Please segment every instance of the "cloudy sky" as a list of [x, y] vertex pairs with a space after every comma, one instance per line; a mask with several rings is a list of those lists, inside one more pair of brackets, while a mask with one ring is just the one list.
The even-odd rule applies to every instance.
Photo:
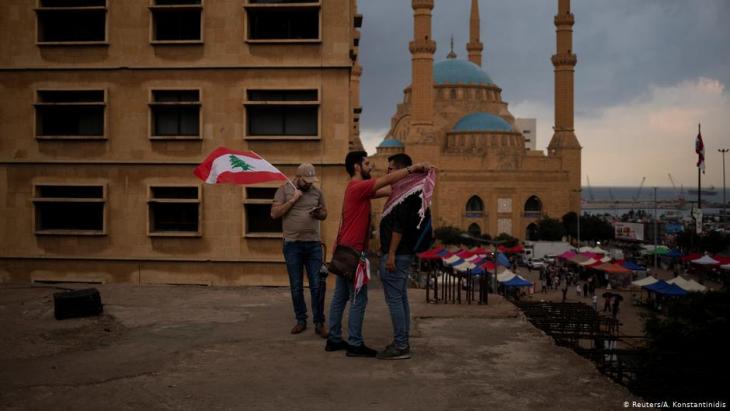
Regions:
[[[684, 187], [697, 185], [694, 146], [698, 123], [702, 123], [702, 134], [706, 148], [706, 171], [702, 184], [722, 187], [722, 158], [717, 149], [730, 147], [730, 0], [573, 0], [572, 10], [577, 19], [574, 28], [574, 50], [578, 57], [575, 81], [576, 133], [583, 147], [583, 185], [589, 177], [593, 186], [637, 186], [645, 175], [647, 186], [670, 186], [668, 172]], [[538, 121], [538, 149], [545, 149], [552, 134], [553, 116], [553, 68], [549, 60], [555, 49], [555, 29], [553, 22], [558, 0], [480, 0], [484, 68], [503, 91], [503, 96], [515, 117], [536, 117]], [[411, 0], [359, 0], [359, 8], [364, 17], [361, 44], [361, 63], [364, 68], [361, 89], [364, 110], [361, 120], [362, 140], [371, 154], [387, 131], [395, 106], [402, 98], [402, 91], [410, 82], [410, 58], [407, 46], [412, 36]], [[438, 43], [435, 61], [444, 59], [449, 50], [449, 39], [453, 35], [458, 58], [465, 58], [470, 0], [436, 0], [433, 15], [433, 37]], [[727, 169], [730, 174], [730, 155], [726, 155]]]

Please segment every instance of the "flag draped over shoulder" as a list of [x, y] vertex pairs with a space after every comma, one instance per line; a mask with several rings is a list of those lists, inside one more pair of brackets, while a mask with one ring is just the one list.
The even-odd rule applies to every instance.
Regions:
[[385, 205], [382, 217], [384, 218], [399, 204], [411, 195], [418, 194], [421, 198], [421, 207], [419, 211], [420, 220], [417, 228], [419, 228], [425, 217], [426, 210], [430, 207], [434, 189], [436, 182], [436, 170], [432, 169], [427, 173], [415, 173], [406, 177], [392, 185], [392, 192]]
[[698, 155], [697, 167], [701, 170], [704, 175], [705, 172], [705, 165], [704, 156], [705, 152], [701, 132], [698, 133], [695, 144], [695, 151]]
[[217, 184], [224, 183], [246, 185], [277, 181], [284, 181], [289, 180], [284, 174], [256, 153], [251, 151], [238, 151], [219, 146], [193, 171], [195, 175], [208, 184]]

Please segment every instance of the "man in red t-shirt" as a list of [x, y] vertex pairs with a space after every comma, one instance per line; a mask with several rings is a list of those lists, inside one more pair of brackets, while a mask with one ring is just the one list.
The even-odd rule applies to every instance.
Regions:
[[[390, 195], [390, 185], [415, 172], [426, 172], [431, 168], [427, 163], [420, 163], [388, 174], [375, 180], [371, 178], [372, 165], [363, 150], [347, 153], [345, 167], [351, 178], [345, 190], [343, 205], [342, 221], [337, 238], [337, 244], [349, 246], [361, 252], [366, 251], [369, 237], [371, 205], [370, 199]], [[329, 326], [330, 330], [325, 350], [330, 351], [347, 350], [347, 356], [356, 357], [374, 357], [377, 352], [364, 344], [362, 336], [362, 327], [367, 301], [367, 285], [363, 285], [356, 296], [354, 282], [338, 276], [333, 297], [330, 306]], [[348, 327], [348, 341], [342, 340], [342, 318], [347, 301], [351, 299]]]

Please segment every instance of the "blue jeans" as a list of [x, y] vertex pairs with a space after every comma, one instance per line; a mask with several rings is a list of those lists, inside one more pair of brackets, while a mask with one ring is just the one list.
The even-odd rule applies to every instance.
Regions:
[[395, 270], [391, 272], [387, 270], [386, 265], [388, 254], [384, 254], [381, 258], [380, 263], [380, 276], [384, 291], [385, 299], [389, 309], [393, 327], [394, 341], [396, 348], [400, 349], [404, 349], [409, 346], [410, 312], [408, 298], [408, 286], [409, 276], [413, 259], [413, 255], [396, 255], [395, 260]]
[[362, 329], [366, 307], [368, 299], [367, 290], [367, 285], [363, 286], [357, 295], [354, 295], [355, 288], [354, 281], [345, 279], [337, 275], [334, 294], [330, 306], [329, 333], [328, 339], [333, 342], [337, 343], [342, 341], [342, 321], [344, 310], [349, 299], [350, 301], [349, 317], [348, 326], [348, 344], [352, 346], [359, 346], [363, 344]]
[[319, 271], [322, 265], [322, 250], [320, 242], [316, 241], [285, 241], [283, 247], [283, 252], [285, 259], [290, 282], [290, 286], [294, 311], [297, 323], [306, 325], [307, 315], [307, 308], [304, 297], [303, 286], [303, 268], [306, 268], [311, 296], [312, 311], [314, 323], [324, 323], [324, 298], [320, 298], [320, 282]]

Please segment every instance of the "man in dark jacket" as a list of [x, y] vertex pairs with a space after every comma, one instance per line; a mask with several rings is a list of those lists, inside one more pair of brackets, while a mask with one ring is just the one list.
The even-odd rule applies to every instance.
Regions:
[[[409, 333], [410, 325], [410, 312], [407, 292], [409, 279], [414, 258], [414, 249], [418, 240], [418, 232], [417, 227], [419, 220], [418, 212], [421, 206], [420, 195], [410, 195], [381, 220], [379, 229], [381, 248], [381, 255], [379, 271], [393, 326], [394, 338], [393, 343], [377, 354], [377, 359], [410, 359]], [[406, 154], [397, 154], [388, 158], [388, 173], [411, 166], [413, 160]]]

